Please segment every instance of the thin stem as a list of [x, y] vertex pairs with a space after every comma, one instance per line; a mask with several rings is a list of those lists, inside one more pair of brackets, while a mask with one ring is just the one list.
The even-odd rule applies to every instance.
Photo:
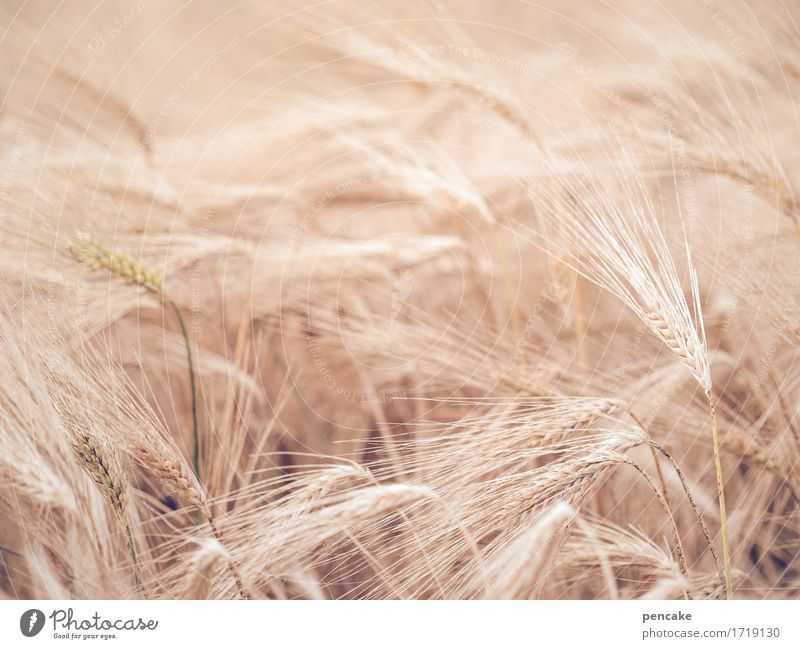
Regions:
[[123, 523], [126, 535], [128, 547], [132, 561], [137, 594], [137, 596], [142, 597], [143, 595], [143, 588], [139, 572], [138, 558], [131, 529], [129, 524]]
[[584, 341], [585, 333], [585, 328], [582, 309], [582, 299], [580, 283], [580, 276], [576, 270], [573, 288], [572, 297], [574, 333], [578, 350], [580, 364], [584, 368], [588, 368]]
[[667, 505], [671, 508], [666, 481], [662, 469], [656, 450], [651, 442], [649, 446], [657, 471], [660, 487]]
[[718, 572], [721, 582], [724, 582], [724, 578], [723, 569], [710, 532], [705, 522], [703, 515], [689, 489], [685, 478], [674, 457], [663, 447], [651, 439], [650, 445], [661, 453], [669, 462], [678, 476], [687, 499], [697, 518]]
[[519, 320], [517, 309], [515, 305], [515, 294], [512, 284], [510, 265], [508, 255], [508, 248], [505, 240], [502, 236], [502, 232], [498, 229], [495, 234], [496, 244], [500, 251], [500, 258], [502, 271], [510, 314], [509, 313], [516, 342], [521, 345], [523, 333]]
[[724, 483], [721, 462], [719, 438], [716, 411], [716, 405], [710, 392], [706, 393], [710, 409], [712, 428], [713, 453], [715, 466], [717, 489], [719, 505], [724, 567], [726, 598], [731, 600], [733, 593], [733, 584], [729, 542], [726, 506], [724, 492]]
[[169, 299], [167, 300], [173, 311], [179, 323], [184, 341], [187, 357], [191, 397], [191, 402], [193, 433], [193, 468], [196, 476], [200, 481], [199, 442], [199, 434], [196, 393], [195, 376], [193, 366], [193, 361], [188, 333], [184, 320], [179, 309], [173, 300]]
[[[241, 577], [238, 570], [235, 565], [232, 557], [230, 557], [227, 564], [233, 578], [236, 586], [242, 599], [250, 599], [245, 591]], [[213, 535], [219, 544], [225, 548], [225, 545], [222, 536], [210, 514], [206, 514], [206, 518]]]
[[[725, 580], [722, 566], [712, 538], [701, 511], [692, 495], [682, 471], [674, 457], [662, 446], [652, 439], [649, 433], [647, 433], [651, 450], [657, 450], [666, 458], [678, 476], [687, 499], [697, 518], [720, 577], [721, 581]], [[662, 483], [662, 489], [666, 490], [666, 485], [660, 465], [656, 459], [656, 463], [659, 473], [659, 477]], [[647, 432], [643, 424], [637, 416], [631, 412], [630, 415], [641, 429]]]
[[687, 600], [692, 599], [690, 588], [690, 580], [686, 560], [685, 553], [675, 519], [668, 503], [656, 484], [644, 470], [639, 465], [629, 458], [626, 457], [623, 461], [638, 471], [649, 485], [655, 494], [661, 506], [667, 515], [672, 529], [673, 539], [679, 567], [681, 573], [686, 580], [686, 586], [684, 593]]

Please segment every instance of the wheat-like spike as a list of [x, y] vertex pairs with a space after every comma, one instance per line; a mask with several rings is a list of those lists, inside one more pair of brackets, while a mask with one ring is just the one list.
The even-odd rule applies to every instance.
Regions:
[[195, 600], [208, 599], [216, 577], [222, 566], [230, 561], [230, 556], [224, 547], [217, 540], [207, 539], [200, 542], [198, 548], [193, 554], [190, 560], [190, 566], [182, 596], [184, 599]]
[[[0, 557], [0, 597], [69, 599], [133, 595], [135, 576], [146, 596], [320, 598], [638, 597], [796, 597], [800, 592], [800, 407], [800, 263], [790, 226], [800, 240], [796, 92], [800, 87], [797, 2], [560, 3], [464, 3], [436, 1], [348, 0], [299, 6], [296, 0], [271, 0], [220, 13], [213, 3], [198, 3], [191, 20], [176, 19], [163, 3], [126, 17], [124, 39], [106, 2], [82, 15], [66, 3], [1, 3], [4, 101], [0, 118]], [[140, 101], [121, 87], [133, 77], [153, 79]], [[181, 51], [162, 69], [162, 52]], [[599, 37], [581, 39], [583, 24]], [[230, 40], [214, 54], [202, 48]]]
[[[619, 298], [643, 321], [658, 338], [683, 360], [705, 392], [711, 389], [710, 369], [697, 278], [685, 233], [684, 242], [691, 300], [687, 302], [672, 254], [658, 221], [657, 213], [642, 179], [635, 174], [621, 174], [608, 181], [597, 168], [590, 165], [582, 152], [561, 133], [565, 153], [545, 154], [542, 160], [548, 180], [530, 198], [542, 211], [542, 233], [535, 233], [534, 240], [554, 257], [565, 257], [562, 262]], [[631, 156], [618, 135], [612, 132], [600, 145], [607, 162], [633, 167]], [[618, 191], [624, 198], [618, 201]]]
[[559, 230], [569, 243], [568, 248], [579, 253], [573, 261], [575, 268], [622, 300], [687, 367], [706, 395], [711, 415], [712, 443], [720, 514], [723, 557], [726, 578], [727, 596], [731, 597], [732, 582], [724, 482], [720, 458], [716, 411], [713, 397], [708, 349], [703, 321], [698, 282], [684, 230], [684, 243], [691, 295], [691, 309], [685, 298], [670, 250], [656, 220], [655, 211], [640, 180], [620, 179], [628, 204], [621, 207], [613, 201], [587, 167], [581, 173], [563, 178], [554, 170], [556, 183], [569, 198], [567, 209], [555, 213], [553, 207], [560, 196], [552, 197], [545, 203], [550, 210], [550, 219], [557, 220]]
[[16, 448], [7, 442], [0, 455], [0, 482], [12, 489], [17, 496], [29, 499], [33, 507], [38, 508], [44, 507], [58, 509], [71, 514], [77, 511], [74, 494], [67, 483], [53, 471], [47, 460], [41, 454], [26, 448]]
[[138, 456], [146, 467], [182, 502], [196, 509], [205, 520], [210, 520], [211, 514], [206, 499], [201, 488], [193, 475], [188, 474], [180, 461], [173, 458], [167, 454], [160, 454], [156, 456], [148, 450], [142, 450]]
[[111, 465], [99, 448], [88, 434], [76, 433], [73, 438], [72, 445], [85, 470], [111, 504], [114, 512], [120, 519], [124, 519], [128, 500], [126, 488], [126, 482], [121, 475]]
[[[166, 448], [161, 444], [149, 438], [149, 444], [140, 443], [134, 447], [133, 456], [157, 477], [156, 478], [164, 485], [182, 502], [187, 504], [195, 509], [203, 520], [208, 524], [217, 543], [224, 548], [223, 537], [217, 525], [203, 489], [195, 475], [186, 470], [182, 461], [178, 459]], [[242, 599], [248, 599], [240, 574], [231, 558], [227, 564]]]
[[[602, 560], [608, 561], [611, 566], [628, 570], [643, 569], [655, 578], [668, 577], [677, 577], [682, 584], [685, 578], [678, 568], [671, 552], [666, 552], [661, 546], [632, 527], [619, 527], [611, 523], [597, 519], [589, 519], [591, 524], [591, 532], [587, 533], [589, 523], [583, 526], [579, 525], [570, 537], [562, 554], [560, 564], [565, 567], [579, 568], [582, 572], [600, 564]], [[594, 543], [586, 543], [590, 534]]]
[[90, 434], [72, 428], [72, 447], [84, 470], [93, 481], [109, 503], [122, 528], [132, 561], [137, 592], [142, 594], [142, 584], [139, 572], [138, 558], [130, 521], [127, 511], [128, 498], [127, 489], [127, 482], [123, 474], [116, 469], [103, 450], [92, 438]]
[[97, 269], [104, 268], [133, 285], [137, 285], [152, 293], [163, 295], [163, 285], [159, 274], [153, 269], [146, 266], [128, 255], [109, 248], [92, 239], [84, 237], [75, 237], [69, 248], [71, 253], [75, 259]]
[[488, 590], [484, 594], [485, 599], [514, 599], [520, 596], [525, 588], [531, 590], [542, 577], [541, 571], [546, 567], [548, 558], [552, 560], [568, 523], [575, 515], [575, 510], [569, 503], [557, 502], [540, 517], [536, 517], [529, 527], [503, 549], [488, 568], [496, 575]]
[[435, 492], [425, 486], [412, 484], [392, 484], [372, 487], [365, 487], [354, 491], [351, 497], [339, 504], [321, 510], [319, 514], [322, 520], [353, 521], [364, 520], [383, 512], [391, 511], [423, 501], [437, 499]]

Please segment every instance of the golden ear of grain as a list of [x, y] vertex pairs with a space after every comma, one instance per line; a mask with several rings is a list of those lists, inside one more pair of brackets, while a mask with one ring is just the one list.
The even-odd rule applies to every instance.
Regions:
[[125, 480], [121, 473], [114, 467], [105, 454], [93, 440], [89, 434], [76, 432], [72, 440], [72, 446], [84, 469], [110, 503], [114, 512], [121, 520], [125, 520], [125, 513], [128, 500]]
[[575, 510], [569, 504], [561, 502], [555, 504], [538, 517], [497, 555], [487, 569], [488, 574], [495, 576], [490, 587], [484, 594], [484, 599], [513, 599], [530, 595], [546, 576], [544, 572], [557, 553], [567, 524], [575, 514]]
[[152, 293], [163, 294], [163, 287], [160, 276], [155, 270], [144, 265], [127, 254], [113, 250], [90, 238], [80, 237], [74, 237], [69, 247], [70, 252], [75, 259], [97, 269], [105, 269], [129, 283], [140, 287]]
[[217, 541], [212, 539], [205, 539], [199, 543], [199, 547], [191, 556], [187, 573], [186, 581], [182, 594], [182, 599], [197, 600], [208, 599], [214, 586], [221, 577], [221, 573], [225, 570], [225, 564], [230, 561], [230, 556], [223, 546]]
[[424, 486], [412, 484], [390, 484], [353, 490], [343, 502], [320, 510], [319, 515], [322, 520], [336, 520], [340, 522], [365, 520], [427, 500], [436, 500], [436, 494], [430, 489]]
[[648, 591], [641, 595], [640, 600], [660, 600], [671, 599], [683, 593], [690, 592], [691, 585], [686, 577], [682, 575], [665, 577], [656, 582]]
[[12, 440], [6, 439], [0, 455], [0, 485], [9, 492], [13, 492], [21, 504], [26, 501], [34, 511], [39, 512], [44, 508], [51, 512], [60, 510], [68, 514], [77, 514], [77, 506], [72, 488], [51, 467], [48, 460], [39, 453], [28, 449], [16, 448]]
[[139, 563], [130, 517], [127, 511], [128, 501], [127, 482], [124, 475], [117, 466], [113, 458], [101, 447], [87, 430], [81, 428], [77, 422], [67, 415], [67, 427], [71, 434], [71, 443], [75, 454], [87, 475], [91, 478], [110, 505], [122, 529], [131, 559], [137, 594], [143, 594]]
[[189, 471], [184, 462], [157, 440], [151, 437], [144, 443], [137, 444], [133, 452], [133, 457], [143, 466], [147, 469], [174, 495], [183, 503], [192, 507], [199, 511], [206, 520], [210, 519], [210, 513], [204, 492], [193, 473]]

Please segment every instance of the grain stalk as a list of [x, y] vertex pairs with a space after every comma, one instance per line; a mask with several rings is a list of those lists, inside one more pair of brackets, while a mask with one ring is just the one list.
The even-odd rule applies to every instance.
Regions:
[[[185, 470], [181, 461], [172, 457], [170, 452], [164, 448], [156, 450], [141, 445], [136, 451], [135, 457], [149, 470], [182, 502], [194, 508], [197, 515], [196, 522], [205, 521], [208, 525], [214, 538], [221, 548], [226, 548], [223, 537], [216, 523], [201, 487], [195, 476]], [[227, 565], [237, 589], [242, 599], [249, 599], [244, 587], [241, 576], [230, 554], [226, 550], [227, 556]]]
[[664, 456], [676, 472], [688, 501], [697, 518], [718, 572], [721, 583], [724, 583], [724, 576], [723, 569], [710, 532], [707, 526], [700, 510], [688, 487], [686, 480], [677, 462], [669, 452], [659, 444], [651, 440], [649, 443], [651, 448], [656, 450]]
[[[672, 351], [680, 357], [689, 368], [704, 391], [709, 407], [712, 431], [712, 451], [714, 460], [717, 494], [719, 509], [726, 599], [731, 599], [733, 594], [733, 583], [726, 504], [724, 490], [724, 478], [721, 463], [716, 404], [713, 397], [706, 347], [705, 336], [700, 341], [691, 336], [682, 339], [674, 333], [674, 328], [659, 314], [664, 312], [659, 301], [655, 300], [656, 307], [648, 314], [651, 326]], [[700, 313], [699, 300], [696, 289], [696, 276], [691, 271], [696, 313]]]
[[[688, 569], [686, 561], [685, 553], [674, 516], [665, 496], [646, 472], [635, 462], [629, 458], [625, 457], [623, 461], [635, 469], [645, 480], [649, 485], [655, 494], [670, 523], [679, 567], [682, 574], [686, 579], [688, 584], [689, 580]], [[686, 588], [685, 593], [687, 599], [692, 599], [691, 592]]]
[[108, 248], [90, 238], [78, 237], [70, 247], [70, 251], [74, 258], [94, 268], [104, 268], [132, 285], [138, 286], [153, 294], [158, 296], [170, 306], [179, 324], [186, 351], [191, 401], [193, 441], [193, 468], [196, 476], [200, 479], [199, 434], [195, 377], [190, 341], [184, 319], [176, 303], [166, 295], [161, 278], [156, 271], [137, 261], [128, 255]]
[[[726, 597], [731, 599], [733, 584], [723, 478], [720, 459], [716, 409], [712, 396], [712, 386], [707, 342], [704, 330], [698, 280], [691, 258], [691, 251], [684, 231], [685, 254], [691, 289], [691, 304], [687, 302], [669, 247], [657, 222], [655, 211], [640, 180], [624, 184], [636, 209], [623, 212], [601, 188], [576, 178], [576, 187], [570, 187], [556, 174], [562, 192], [554, 195], [557, 208], [563, 192], [572, 198], [566, 209], [551, 209], [551, 218], [556, 219], [561, 234], [573, 249], [590, 251], [582, 265], [584, 275], [622, 300], [687, 367], [708, 398], [712, 423], [712, 441], [720, 516], [726, 591]], [[579, 203], [575, 197], [578, 190], [590, 196]]]
[[722, 542], [726, 598], [731, 600], [733, 592], [733, 584], [727, 520], [727, 515], [724, 491], [724, 481], [721, 463], [719, 437], [715, 402], [710, 391], [706, 391], [706, 395], [709, 404], [711, 417], [713, 453], [714, 460], [719, 507]]
[[213, 584], [211, 578], [221, 564], [229, 562], [230, 558], [228, 553], [224, 547], [216, 541], [210, 540], [201, 541], [190, 561], [191, 571], [184, 589], [184, 599], [195, 600], [208, 599]]

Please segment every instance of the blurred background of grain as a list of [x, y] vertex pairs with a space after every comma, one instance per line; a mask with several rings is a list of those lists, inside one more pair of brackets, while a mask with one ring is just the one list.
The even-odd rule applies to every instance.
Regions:
[[[6, 597], [545, 597], [549, 598], [722, 597], [725, 587], [703, 526], [719, 555], [721, 541], [707, 399], [683, 362], [591, 272], [611, 244], [572, 239], [564, 224], [612, 205], [626, 227], [641, 218], [663, 235], [690, 308], [690, 267], [696, 269], [721, 441], [736, 597], [797, 597], [800, 586], [797, 505], [800, 497], [798, 395], [798, 118], [795, 95], [800, 89], [798, 3], [682, 2], [319, 3], [127, 2], [81, 5], [4, 1], [0, 23], [0, 334], [5, 362], [0, 378], [0, 584]], [[161, 279], [160, 292], [75, 252], [88, 239]], [[126, 485], [125, 508], [86, 458], [87, 439]], [[196, 382], [200, 462], [194, 467], [190, 373]], [[189, 367], [183, 334], [169, 300], [183, 317], [193, 358]], [[660, 256], [645, 240], [641, 263], [657, 265]]]

